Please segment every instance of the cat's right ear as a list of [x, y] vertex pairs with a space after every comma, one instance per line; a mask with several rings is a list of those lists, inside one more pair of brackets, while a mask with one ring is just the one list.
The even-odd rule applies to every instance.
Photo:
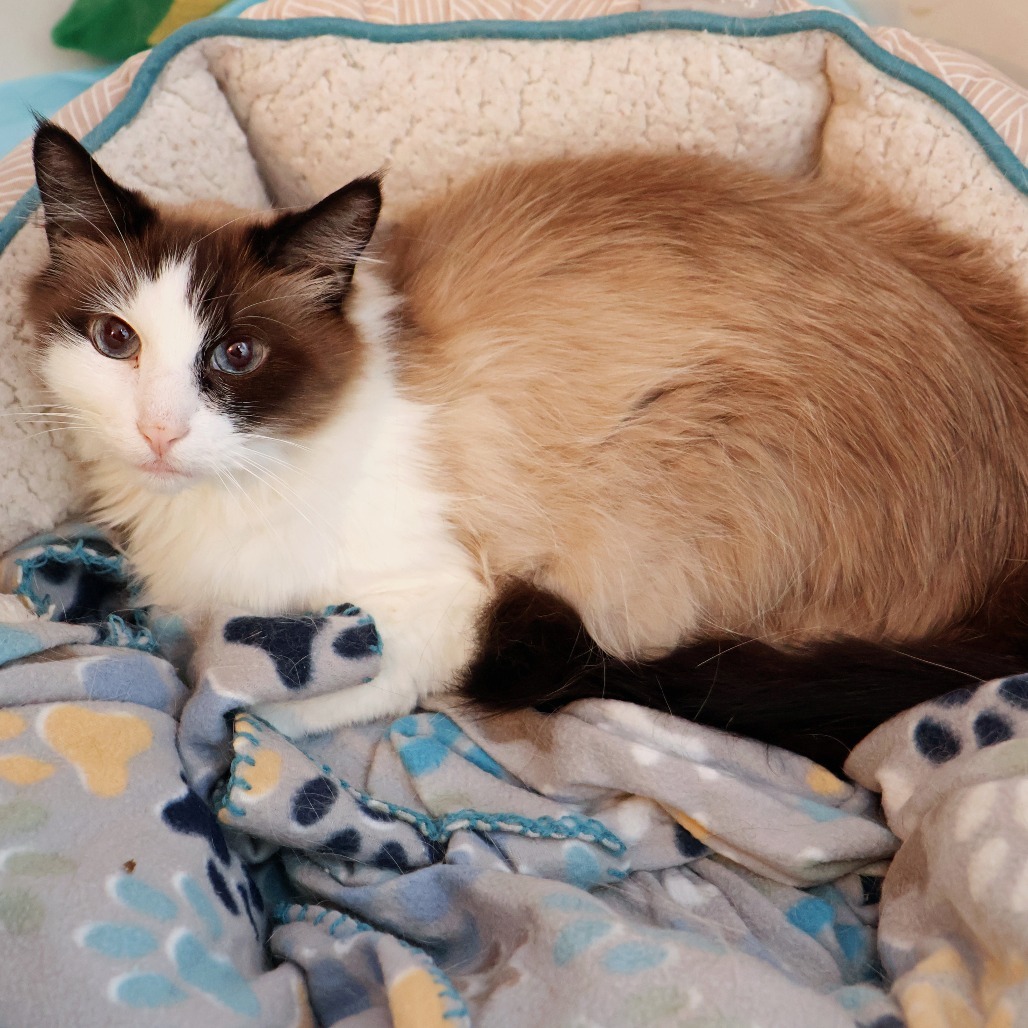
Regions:
[[269, 225], [256, 229], [252, 235], [253, 244], [266, 260], [277, 267], [311, 273], [322, 283], [322, 298], [329, 307], [336, 308], [347, 292], [357, 264], [371, 239], [379, 217], [382, 201], [380, 179], [376, 176], [368, 176], [353, 181], [304, 211], [281, 215]]
[[70, 237], [85, 237], [104, 242], [138, 233], [154, 216], [154, 211], [139, 194], [115, 183], [72, 135], [52, 122], [41, 120], [34, 139], [33, 158], [36, 179], [44, 210], [46, 230], [51, 249]]

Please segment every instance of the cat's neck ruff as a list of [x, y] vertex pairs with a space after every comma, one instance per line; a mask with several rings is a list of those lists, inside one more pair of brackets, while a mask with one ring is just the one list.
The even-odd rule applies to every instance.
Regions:
[[[396, 298], [369, 268], [360, 266], [347, 312], [360, 333], [366, 352], [361, 368], [342, 400], [339, 411], [314, 432], [294, 441], [252, 437], [249, 452], [235, 471], [172, 494], [143, 489], [129, 470], [112, 458], [94, 461], [87, 471], [94, 492], [105, 499], [96, 515], [126, 533], [129, 558], [143, 579], [148, 601], [188, 614], [201, 614], [216, 606], [227, 605], [265, 613], [318, 608], [329, 604], [364, 600], [365, 582], [391, 575], [432, 574], [434, 566], [462, 558], [446, 520], [447, 498], [430, 485], [424, 430], [431, 410], [400, 395], [392, 370], [390, 354]], [[343, 582], [350, 595], [337, 595]]]

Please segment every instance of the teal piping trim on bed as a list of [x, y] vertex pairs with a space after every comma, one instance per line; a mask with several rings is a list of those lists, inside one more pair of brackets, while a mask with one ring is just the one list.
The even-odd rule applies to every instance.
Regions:
[[[1028, 170], [988, 121], [954, 89], [921, 68], [899, 58], [878, 45], [854, 21], [833, 11], [818, 10], [751, 19], [688, 11], [641, 12], [571, 21], [539, 22], [484, 20], [396, 26], [330, 18], [312, 18], [265, 21], [225, 18], [188, 23], [153, 49], [142, 65], [126, 95], [114, 110], [81, 140], [91, 152], [99, 148], [138, 113], [162, 69], [184, 48], [202, 39], [218, 36], [278, 40], [330, 35], [383, 43], [405, 43], [467, 39], [549, 40], [588, 41], [650, 31], [682, 30], [745, 38], [763, 38], [809, 31], [825, 31], [840, 38], [877, 69], [923, 93], [947, 109], [969, 132], [1000, 171], [1022, 193], [1028, 196]], [[38, 189], [31, 187], [0, 222], [0, 253], [39, 203]]]

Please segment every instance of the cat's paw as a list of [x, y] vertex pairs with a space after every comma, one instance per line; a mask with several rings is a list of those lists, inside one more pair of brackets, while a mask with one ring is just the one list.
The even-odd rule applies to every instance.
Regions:
[[386, 682], [381, 675], [371, 681], [332, 693], [291, 701], [256, 704], [251, 712], [268, 723], [284, 736], [293, 739], [319, 734], [338, 728], [406, 714], [415, 709], [419, 698], [418, 692], [413, 682], [403, 683], [402, 687], [396, 682]]

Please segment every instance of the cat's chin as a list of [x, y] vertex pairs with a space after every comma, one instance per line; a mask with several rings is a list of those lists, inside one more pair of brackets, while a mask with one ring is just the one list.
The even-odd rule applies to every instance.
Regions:
[[197, 480], [196, 476], [184, 470], [165, 466], [160, 466], [150, 465], [135, 466], [135, 470], [143, 486], [152, 491], [170, 494], [179, 492], [194, 485]]

